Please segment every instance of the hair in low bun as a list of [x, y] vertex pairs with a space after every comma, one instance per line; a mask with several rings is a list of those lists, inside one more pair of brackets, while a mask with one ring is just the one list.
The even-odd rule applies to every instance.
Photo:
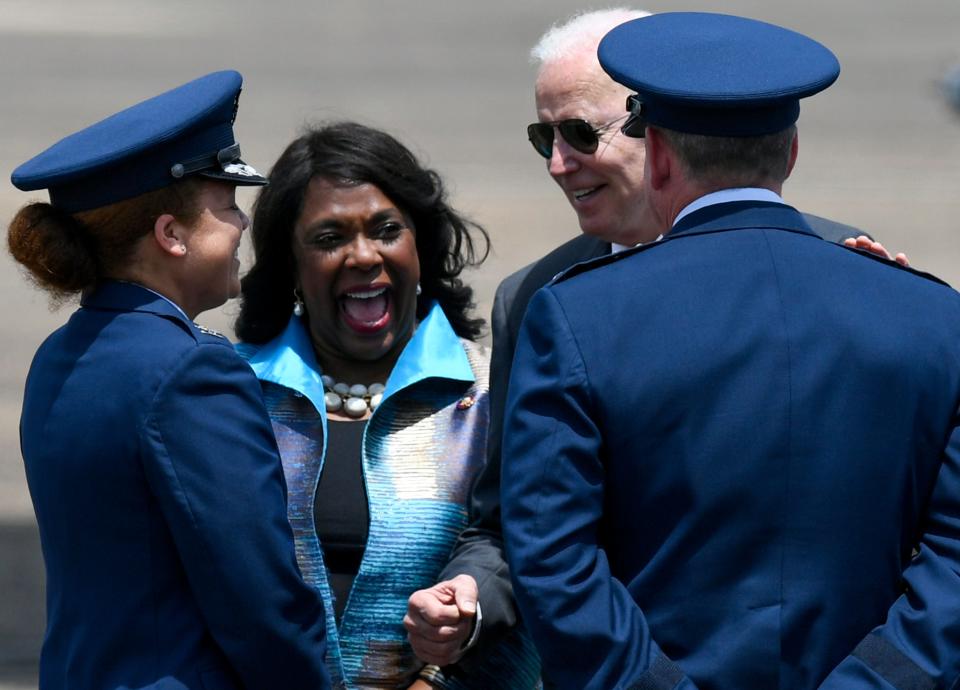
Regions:
[[12, 257], [29, 271], [29, 276], [39, 287], [48, 292], [57, 304], [93, 285], [97, 282], [99, 274], [95, 242], [80, 222], [72, 216], [47, 203], [38, 202], [27, 205], [20, 209], [11, 222], [8, 231], [8, 246]]
[[70, 214], [47, 203], [31, 203], [20, 209], [9, 226], [8, 245], [13, 258], [27, 268], [32, 281], [51, 296], [55, 307], [74, 295], [96, 285], [103, 279], [120, 277], [135, 258], [137, 248], [142, 238], [150, 233], [157, 217], [169, 213], [185, 224], [194, 224], [202, 214], [200, 197], [206, 183], [203, 178], [191, 177], [136, 197], [93, 209]]

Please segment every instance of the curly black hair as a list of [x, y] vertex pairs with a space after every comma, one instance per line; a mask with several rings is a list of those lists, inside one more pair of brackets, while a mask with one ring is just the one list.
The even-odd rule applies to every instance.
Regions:
[[[444, 187], [437, 172], [423, 167], [407, 148], [388, 133], [353, 122], [337, 122], [310, 128], [287, 147], [269, 173], [270, 184], [261, 190], [254, 206], [252, 229], [255, 263], [242, 280], [241, 307], [234, 328], [239, 339], [252, 343], [265, 343], [278, 335], [286, 326], [293, 306], [296, 275], [292, 232], [301, 212], [310, 180], [320, 177], [351, 184], [366, 183], [376, 186], [412, 220], [415, 230], [422, 292], [417, 305], [417, 320], [424, 318], [432, 301], [437, 300], [458, 336], [474, 340], [482, 333], [484, 319], [471, 317], [470, 312], [474, 307], [472, 288], [462, 283], [460, 275], [465, 267], [482, 264], [490, 250], [489, 236], [481, 226], [463, 217], [447, 204]], [[474, 232], [481, 241], [482, 251], [475, 246]]]

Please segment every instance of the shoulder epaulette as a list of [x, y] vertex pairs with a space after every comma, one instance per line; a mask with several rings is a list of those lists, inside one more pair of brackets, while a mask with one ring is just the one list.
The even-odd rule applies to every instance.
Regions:
[[229, 339], [224, 335], [212, 329], [207, 328], [198, 324], [194, 322], [193, 325], [200, 333], [218, 338], [229, 341]]
[[839, 246], [847, 250], [870, 259], [896, 268], [913, 274], [917, 276], [947, 287], [952, 289], [951, 285], [933, 274], [919, 270], [909, 266], [904, 266], [892, 260], [881, 257], [869, 251], [847, 246], [837, 242], [835, 246]]
[[611, 254], [605, 255], [577, 263], [562, 271], [555, 276], [549, 284], [553, 285], [596, 268], [612, 264], [641, 252], [650, 250], [663, 244], [667, 239], [667, 237], [657, 241], [633, 247]]

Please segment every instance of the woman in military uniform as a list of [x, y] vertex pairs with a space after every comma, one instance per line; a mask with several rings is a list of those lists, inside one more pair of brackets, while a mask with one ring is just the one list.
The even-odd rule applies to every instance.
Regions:
[[39, 347], [27, 378], [21, 421], [22, 454], [39, 527], [47, 574], [47, 629], [39, 666], [41, 688], [327, 688], [323, 605], [299, 576], [285, 510], [283, 480], [275, 442], [255, 377], [227, 340], [192, 323], [200, 312], [218, 306], [239, 292], [237, 249], [248, 219], [235, 203], [235, 186], [265, 184], [265, 180], [242, 162], [231, 130], [242, 79], [236, 71], [210, 74], [126, 110], [62, 140], [13, 172], [13, 184], [24, 190], [49, 189], [50, 203], [32, 203], [19, 210], [8, 231], [10, 253], [56, 301], [82, 294], [79, 309]]

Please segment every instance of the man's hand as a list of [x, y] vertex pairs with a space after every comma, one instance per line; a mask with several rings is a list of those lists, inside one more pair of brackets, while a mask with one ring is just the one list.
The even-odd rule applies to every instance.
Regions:
[[898, 253], [895, 257], [890, 254], [880, 242], [876, 242], [865, 236], [862, 235], [856, 238], [848, 238], [844, 240], [843, 244], [848, 247], [864, 250], [868, 251], [882, 258], [893, 260], [902, 265], [908, 268], [909, 264], [907, 256], [903, 253]]
[[404, 622], [412, 648], [418, 657], [425, 662], [443, 667], [456, 662], [465, 653], [463, 648], [472, 631], [477, 607], [478, 585], [472, 576], [461, 574], [452, 579], [437, 584], [430, 588], [413, 592], [408, 601], [408, 609]]

